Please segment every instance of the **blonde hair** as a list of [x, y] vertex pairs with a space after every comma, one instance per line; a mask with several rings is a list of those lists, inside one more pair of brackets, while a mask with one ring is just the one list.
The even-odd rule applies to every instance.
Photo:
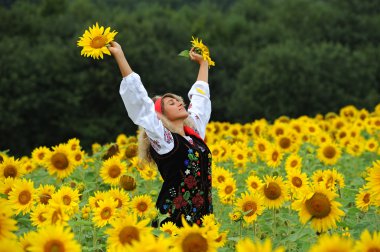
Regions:
[[[142, 161], [153, 162], [153, 161], [152, 157], [150, 153], [150, 148], [151, 144], [149, 138], [146, 133], [145, 129], [143, 127], [139, 126], [138, 141], [138, 155], [140, 160]], [[156, 96], [152, 98], [153, 102], [155, 102], [158, 98], [162, 98], [161, 101], [162, 114], [158, 113], [157, 114], [163, 125], [166, 128], [171, 132], [174, 133], [179, 133], [168, 118], [164, 115], [165, 113], [165, 109], [164, 104], [163, 102], [164, 98], [169, 97], [173, 98], [180, 102], [184, 106], [186, 105], [182, 97], [179, 96], [171, 93], [167, 93], [162, 96]], [[193, 120], [189, 117], [184, 120], [184, 126], [188, 126], [189, 127], [194, 128], [194, 124]]]

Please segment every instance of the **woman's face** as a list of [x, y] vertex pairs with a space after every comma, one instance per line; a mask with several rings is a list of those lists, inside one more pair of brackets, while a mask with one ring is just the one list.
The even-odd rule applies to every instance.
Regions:
[[186, 109], [181, 102], [180, 103], [177, 99], [170, 97], [167, 97], [163, 98], [164, 111], [164, 115], [171, 121], [182, 120], [186, 119], [188, 117], [188, 113]]

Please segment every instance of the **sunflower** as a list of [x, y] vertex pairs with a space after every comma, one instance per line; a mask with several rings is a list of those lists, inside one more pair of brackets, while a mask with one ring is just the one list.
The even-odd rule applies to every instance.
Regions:
[[100, 28], [97, 22], [96, 25], [94, 25], [87, 30], [85, 32], [77, 43], [78, 46], [83, 47], [81, 54], [87, 57], [92, 57], [95, 59], [99, 59], [99, 57], [103, 60], [103, 54], [111, 55], [110, 51], [108, 50], [107, 46], [112, 40], [113, 42], [115, 35], [116, 37], [117, 32], [115, 31], [110, 32], [110, 27], [104, 29], [103, 25]]
[[217, 234], [214, 232], [205, 232], [204, 228], [197, 226], [199, 225], [194, 225], [190, 226], [182, 215], [182, 221], [183, 227], [179, 229], [178, 235], [174, 239], [174, 245], [173, 252], [192, 251], [203, 252], [207, 252], [216, 251], [217, 248], [215, 240], [217, 238]]
[[336, 171], [338, 170], [335, 169], [328, 169], [323, 172], [323, 182], [324, 182], [327, 189], [333, 190], [337, 189], [344, 188], [345, 184], [344, 182], [344, 178], [342, 174]]
[[73, 189], [70, 187], [66, 186], [62, 186], [57, 192], [52, 195], [52, 200], [51, 198], [50, 204], [58, 204], [62, 203], [67, 214], [71, 215], [79, 211], [79, 204], [80, 200], [79, 197], [80, 195], [77, 189]]
[[[130, 251], [149, 252], [165, 252], [170, 251], [171, 246], [172, 247], [171, 243], [171, 239], [164, 236], [166, 235], [162, 234], [158, 236], [149, 233], [144, 235], [143, 235], [139, 241], [133, 241]], [[113, 252], [115, 250], [109, 250], [109, 252]]]
[[272, 243], [270, 239], [266, 239], [264, 242], [258, 241], [259, 242], [254, 242], [248, 238], [246, 238], [238, 241], [236, 245], [236, 251], [239, 252], [283, 252], [286, 250], [282, 247], [273, 250], [272, 247]]
[[299, 171], [300, 173], [302, 166], [302, 157], [295, 153], [293, 153], [287, 157], [285, 164], [285, 169], [287, 173], [289, 173], [293, 171]]
[[84, 163], [85, 159], [85, 151], [77, 149], [73, 151], [73, 158], [75, 162], [75, 165], [78, 166]]
[[303, 225], [311, 219], [311, 227], [319, 232], [324, 232], [331, 228], [336, 228], [336, 222], [340, 220], [340, 217], [345, 215], [343, 211], [338, 208], [342, 205], [334, 200], [337, 196], [337, 194], [327, 189], [322, 185], [316, 185], [304, 193], [305, 197], [295, 201], [292, 205], [293, 209], [298, 211], [300, 220]]
[[356, 139], [352, 140], [349, 144], [347, 144], [346, 148], [346, 152], [352, 156], [354, 157], [358, 157], [364, 153], [365, 149], [365, 145], [364, 140], [365, 142], [364, 138], [362, 139]]
[[6, 178], [10, 177], [14, 178], [18, 178], [22, 177], [25, 173], [25, 171], [21, 161], [18, 159], [13, 158], [15, 157], [6, 157], [0, 164], [0, 180]]
[[50, 152], [49, 148], [48, 148], [44, 146], [42, 146], [35, 148], [32, 152], [32, 158], [33, 162], [34, 162], [39, 165], [43, 165], [44, 164], [44, 160], [49, 152]]
[[216, 188], [229, 178], [232, 178], [233, 174], [228, 170], [222, 167], [217, 166], [213, 166], [215, 167], [212, 167], [212, 186]]
[[12, 188], [16, 180], [12, 177], [10, 177], [0, 180], [0, 194], [3, 194], [9, 196], [9, 194], [12, 190]]
[[109, 223], [113, 226], [104, 232], [109, 235], [107, 242], [107, 251], [124, 251], [131, 247], [133, 241], [139, 241], [148, 233], [153, 229], [147, 226], [150, 220], [149, 219], [145, 219], [138, 222], [136, 215], [127, 214], [121, 218], [115, 219]]
[[119, 186], [122, 188], [126, 191], [132, 191], [136, 189], [136, 179], [131, 176], [127, 175], [123, 175], [120, 177]]
[[83, 206], [81, 210], [82, 218], [87, 220], [89, 218], [91, 211], [91, 207], [90, 209], [89, 205], [84, 205], [86, 206]]
[[224, 151], [224, 149], [218, 144], [213, 144], [209, 146], [209, 148], [212, 154], [213, 160], [216, 162], [220, 160], [220, 156], [222, 156], [222, 154]]
[[235, 179], [231, 177], [231, 178], [226, 179], [223, 183], [219, 185], [218, 189], [218, 193], [220, 200], [223, 204], [228, 204], [232, 202], [235, 197], [235, 193], [237, 189], [236, 183]]
[[209, 66], [209, 67], [214, 66], [215, 66], [215, 62], [210, 58], [210, 55], [209, 50], [207, 46], [203, 44], [202, 40], [197, 39], [199, 38], [194, 38], [194, 35], [192, 38], [191, 44], [192, 42], [192, 47], [194, 47], [196, 52], [202, 55], [203, 59], [207, 61]]
[[41, 184], [37, 190], [37, 195], [39, 198], [39, 203], [47, 205], [52, 197], [55, 191], [55, 187], [52, 185], [44, 184], [46, 185]]
[[20, 243], [15, 240], [7, 239], [3, 239], [1, 240], [0, 241], [0, 252], [7, 252], [11, 251], [14, 252], [24, 252], [24, 251]]
[[277, 176], [272, 177], [267, 175], [264, 179], [264, 183], [260, 189], [260, 191], [264, 197], [263, 199], [264, 201], [264, 205], [269, 208], [277, 208], [281, 207], [284, 202], [288, 199], [288, 196], [287, 187], [283, 180], [282, 176], [276, 177]]
[[176, 236], [178, 233], [178, 228], [173, 222], [169, 221], [168, 221], [161, 225], [161, 227], [159, 229], [164, 232], [169, 234], [171, 236]]
[[67, 145], [63, 144], [59, 144], [58, 146], [54, 146], [52, 151], [48, 153], [47, 153], [45, 161], [49, 174], [53, 175], [56, 173], [57, 177], [61, 179], [68, 177], [74, 171], [75, 167], [75, 161], [73, 157], [73, 153]]
[[150, 164], [146, 164], [146, 168], [142, 171], [139, 171], [140, 176], [145, 180], [156, 180], [157, 174], [157, 168], [155, 168], [153, 163], [148, 163]]
[[252, 123], [251, 128], [251, 132], [252, 132], [254, 137], [260, 137], [264, 135], [266, 133], [268, 125], [267, 121], [264, 119], [260, 119], [262, 120], [256, 120]]
[[129, 143], [122, 147], [122, 151], [123, 157], [121, 158], [128, 160], [134, 157], [137, 157], [138, 153], [138, 147], [137, 143], [132, 143], [134, 142], [130, 143]]
[[233, 159], [233, 161], [235, 168], [237, 168], [240, 170], [237, 172], [242, 173], [242, 171], [244, 171], [247, 166], [248, 159], [247, 155], [246, 148], [242, 147], [244, 148], [239, 148], [235, 149], [232, 155]]
[[52, 201], [49, 203], [48, 212], [43, 216], [47, 218], [46, 219], [45, 224], [50, 225], [60, 225], [65, 226], [67, 225], [70, 218], [70, 215], [66, 213], [67, 206], [66, 206], [61, 202], [52, 202]]
[[293, 171], [289, 173], [288, 173], [287, 177], [288, 179], [288, 183], [291, 193], [296, 197], [300, 194], [301, 194], [303, 190], [307, 189], [308, 185], [309, 184], [307, 175], [304, 173], [302, 173], [297, 171]]
[[255, 175], [250, 175], [246, 180], [246, 185], [249, 191], [253, 193], [257, 192], [259, 189], [263, 184], [262, 180], [257, 176]]
[[341, 151], [338, 147], [337, 145], [332, 142], [328, 142], [323, 144], [318, 148], [317, 155], [318, 159], [322, 162], [327, 165], [332, 165], [336, 164], [339, 159], [341, 155]]
[[114, 156], [104, 161], [104, 162], [100, 170], [100, 175], [105, 183], [112, 185], [118, 185], [120, 180], [120, 177], [126, 172], [127, 168], [125, 163], [121, 161], [119, 157], [118, 156]]
[[50, 206], [42, 204], [38, 204], [37, 206], [33, 208], [31, 213], [30, 215], [30, 219], [32, 223], [33, 226], [41, 227], [42, 225], [46, 224], [47, 217], [45, 216], [48, 214]]
[[1, 204], [0, 213], [0, 241], [6, 239], [14, 239], [17, 237], [16, 236], [13, 232], [17, 230], [18, 230], [17, 223], [17, 221], [13, 219], [13, 212], [10, 206], [8, 201], [2, 198], [0, 198], [0, 206]]
[[261, 215], [265, 207], [263, 205], [263, 199], [261, 195], [257, 193], [253, 194], [249, 193], [242, 193], [240, 197], [235, 204], [236, 209], [244, 213], [244, 217], [243, 218], [247, 223], [251, 223], [256, 220], [258, 215]]
[[24, 214], [30, 212], [35, 202], [34, 202], [36, 197], [35, 192], [34, 185], [33, 181], [24, 179], [20, 180], [16, 180], [13, 187], [11, 192], [9, 194], [9, 200], [16, 212], [18, 214], [22, 212]]
[[320, 236], [317, 242], [311, 246], [309, 252], [328, 252], [332, 251], [341, 252], [349, 252], [353, 251], [353, 242], [351, 239], [343, 238], [336, 234], [330, 235], [325, 235], [327, 234]]
[[29, 231], [29, 232], [24, 233], [19, 239], [20, 244], [23, 249], [24, 252], [29, 251], [29, 247], [31, 246], [31, 242], [34, 238], [37, 233], [38, 232], [33, 231]]
[[365, 148], [366, 150], [370, 152], [376, 152], [378, 149], [379, 143], [375, 138], [371, 138], [367, 140], [366, 139]]
[[118, 202], [116, 208], [122, 208], [127, 207], [128, 203], [130, 200], [130, 198], [128, 194], [121, 189], [117, 188], [113, 188], [109, 190], [108, 193], [112, 198]]
[[103, 227], [113, 219], [115, 215], [116, 208], [118, 204], [118, 202], [112, 198], [107, 198], [103, 201], [99, 201], [99, 207], [94, 209], [94, 214], [92, 220], [93, 223], [98, 227]]
[[265, 160], [266, 153], [271, 144], [269, 141], [264, 138], [260, 137], [255, 140], [257, 141], [254, 141], [254, 148], [256, 152], [259, 156], [261, 160]]
[[355, 248], [356, 249], [355, 251], [373, 252], [380, 251], [380, 232], [373, 232], [373, 236], [372, 237], [368, 230], [364, 230], [361, 235], [360, 238], [360, 240], [356, 241]]
[[274, 145], [270, 145], [267, 151], [266, 152], [266, 156], [265, 158], [266, 164], [270, 167], [274, 168], [278, 167], [281, 163], [283, 156], [283, 154], [278, 146]]
[[99, 207], [99, 202], [105, 200], [107, 198], [107, 194], [106, 192], [96, 191], [94, 195], [89, 198], [89, 204], [92, 209]]
[[80, 141], [80, 140], [76, 138], [72, 138], [68, 140], [67, 144], [71, 151], [74, 151], [81, 150]]
[[356, 194], [355, 201], [356, 207], [362, 211], [365, 212], [367, 212], [369, 207], [372, 203], [371, 197], [371, 193], [363, 188], [360, 188], [358, 194]]
[[38, 230], [36, 235], [34, 236], [35, 238], [30, 241], [31, 243], [28, 251], [35, 252], [43, 251], [46, 252], [53, 252], [57, 251], [62, 252], [80, 252], [81, 248], [80, 244], [74, 239], [74, 235], [69, 228], [65, 228], [60, 225], [50, 225], [52, 226], [47, 226]]
[[149, 195], [143, 194], [145, 195], [140, 195], [133, 197], [130, 203], [130, 206], [133, 212], [139, 216], [141, 217], [145, 215], [150, 209], [154, 207], [154, 204], [151, 197]]
[[312, 180], [314, 184], [318, 184], [324, 181], [324, 171], [319, 169], [315, 171], [314, 172], [312, 176]]

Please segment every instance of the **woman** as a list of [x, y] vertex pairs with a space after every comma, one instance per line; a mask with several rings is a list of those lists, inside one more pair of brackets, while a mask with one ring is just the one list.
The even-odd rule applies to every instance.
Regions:
[[193, 47], [190, 51], [190, 59], [200, 64], [197, 80], [193, 85], [188, 94], [191, 103], [187, 111], [182, 98], [170, 93], [150, 99], [140, 79], [139, 75], [133, 72], [126, 59], [120, 45], [116, 42], [111, 42], [109, 49], [116, 61], [123, 77], [119, 91], [129, 116], [135, 124], [141, 127], [139, 139], [139, 156], [146, 160], [154, 160], [164, 181], [156, 203], [156, 206], [162, 214], [168, 214], [168, 217], [160, 225], [167, 221], [173, 221], [178, 227], [182, 226], [181, 215], [185, 218], [187, 222], [201, 225], [201, 217], [212, 212], [211, 169], [211, 153], [204, 141], [207, 124], [210, 118], [211, 110], [211, 102], [209, 97], [208, 76], [208, 62], [195, 52]]

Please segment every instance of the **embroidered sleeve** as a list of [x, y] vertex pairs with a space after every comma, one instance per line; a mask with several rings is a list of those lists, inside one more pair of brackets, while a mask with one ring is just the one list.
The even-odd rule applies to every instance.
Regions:
[[195, 124], [195, 129], [200, 136], [204, 139], [205, 137], [207, 123], [208, 123], [210, 118], [211, 112], [211, 104], [209, 86], [207, 82], [201, 81], [196, 81], [193, 85], [188, 94], [189, 100], [190, 98], [190, 103], [188, 109], [189, 114], [193, 120]]
[[135, 124], [144, 128], [150, 140], [152, 147], [156, 150], [158, 154], [165, 154], [171, 151], [174, 147], [174, 141], [171, 132], [163, 126], [162, 122], [158, 118], [154, 108], [154, 103], [148, 96], [147, 92], [142, 83], [140, 77], [137, 73], [132, 73], [122, 79], [119, 92], [126, 108], [128, 115]]

